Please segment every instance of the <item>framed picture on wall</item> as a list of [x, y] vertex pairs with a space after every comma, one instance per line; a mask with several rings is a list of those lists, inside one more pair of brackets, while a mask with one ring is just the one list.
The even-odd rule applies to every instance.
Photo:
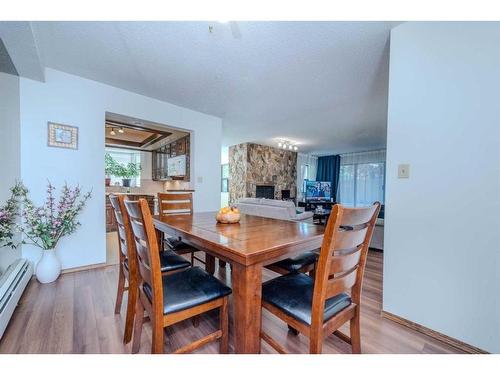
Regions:
[[48, 146], [52, 147], [56, 147], [70, 149], [78, 149], [78, 127], [71, 126], [67, 125], [48, 122]]

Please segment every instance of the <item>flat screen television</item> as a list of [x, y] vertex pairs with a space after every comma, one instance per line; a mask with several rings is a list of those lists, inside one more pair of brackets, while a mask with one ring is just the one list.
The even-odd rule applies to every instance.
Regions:
[[305, 197], [306, 201], [316, 200], [321, 201], [331, 201], [331, 182], [323, 181], [313, 181], [305, 180]]

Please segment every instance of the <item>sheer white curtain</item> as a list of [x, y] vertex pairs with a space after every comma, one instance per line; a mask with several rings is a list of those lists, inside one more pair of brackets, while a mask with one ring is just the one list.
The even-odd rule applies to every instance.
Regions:
[[385, 170], [386, 150], [379, 150], [377, 151], [371, 151], [345, 154], [341, 155], [341, 160], [339, 184], [339, 199], [340, 203], [350, 206], [358, 207], [371, 205], [373, 202], [378, 201], [384, 204], [385, 194]]
[[304, 154], [299, 153], [297, 156], [297, 197], [298, 201], [303, 200], [304, 196], [304, 191], [303, 191], [305, 179], [311, 180], [315, 180], [316, 176], [317, 166], [317, 157], [315, 156]]

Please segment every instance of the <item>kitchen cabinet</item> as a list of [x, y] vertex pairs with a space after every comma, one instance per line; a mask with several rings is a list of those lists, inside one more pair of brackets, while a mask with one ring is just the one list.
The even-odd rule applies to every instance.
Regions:
[[[176, 179], [174, 180], [189, 181], [190, 179], [190, 137], [189, 135], [164, 145], [152, 151], [152, 178], [154, 181], [169, 180]], [[168, 169], [167, 162], [168, 158], [179, 156], [180, 155], [186, 155], [186, 171], [185, 176], [169, 177], [168, 174]]]
[[[116, 217], [114, 213], [114, 210], [109, 199], [109, 195], [106, 195], [106, 205], [105, 209], [106, 217], [106, 232], [113, 232], [117, 230], [117, 226]], [[150, 209], [153, 214], [154, 210], [154, 196], [152, 195], [128, 194], [126, 194], [130, 200], [137, 200], [143, 198], [147, 200]]]

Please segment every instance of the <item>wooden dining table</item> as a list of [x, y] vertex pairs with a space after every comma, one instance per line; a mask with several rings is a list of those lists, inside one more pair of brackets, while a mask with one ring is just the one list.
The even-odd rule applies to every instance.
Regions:
[[188, 215], [154, 216], [154, 224], [157, 232], [180, 238], [185, 242], [207, 253], [207, 270], [213, 274], [215, 267], [215, 257], [232, 265], [231, 280], [233, 295], [233, 305], [234, 349], [236, 353], [260, 353], [261, 303], [262, 268], [267, 265], [303, 252], [320, 248], [323, 239], [324, 227], [307, 223], [274, 219], [242, 214], [240, 222], [235, 224], [227, 224], [217, 223], [215, 217], [217, 212], [207, 212]]

